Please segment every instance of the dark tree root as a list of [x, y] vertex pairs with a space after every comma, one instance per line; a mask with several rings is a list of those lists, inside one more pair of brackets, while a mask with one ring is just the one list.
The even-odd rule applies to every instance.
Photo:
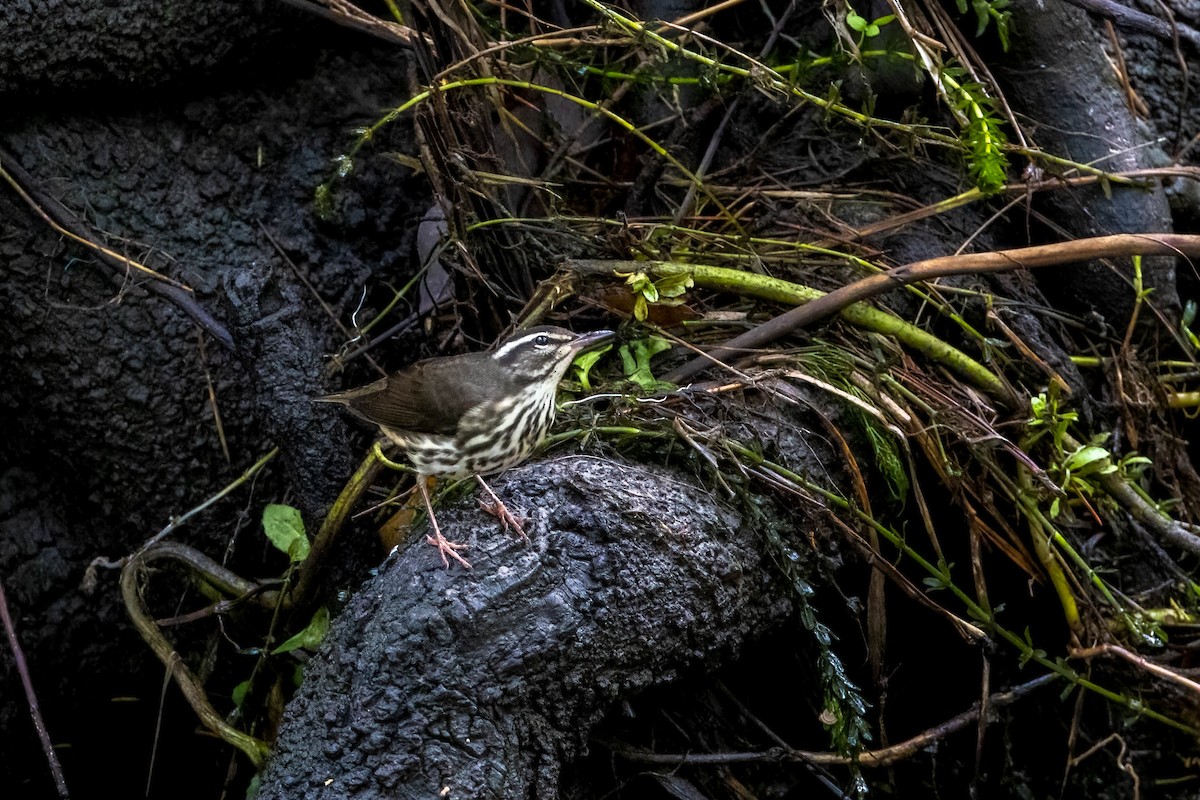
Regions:
[[[1042, 149], [1115, 172], [1134, 170], [1155, 165], [1146, 145], [1154, 138], [1130, 113], [1105, 57], [1099, 36], [1082, 10], [1062, 4], [1021, 4], [1013, 10], [1022, 35], [1014, 39], [1013, 49], [1003, 63], [1023, 66], [998, 70], [1009, 99], [1019, 112], [1037, 115], [1029, 129]], [[1033, 206], [1058, 228], [1049, 232], [1054, 238], [1098, 236], [1117, 233], [1170, 232], [1171, 220], [1167, 197], [1161, 186], [1151, 190], [1099, 185], [1080, 188], [1070, 194], [1056, 193]], [[1058, 308], [1095, 309], [1121, 330], [1133, 312], [1135, 301], [1126, 273], [1096, 261], [1063, 274], [1047, 273], [1039, 276], [1039, 284]], [[1167, 319], [1178, 319], [1180, 303], [1175, 284], [1174, 260], [1166, 255], [1143, 260], [1144, 285], [1154, 288], [1153, 303]]]
[[470, 543], [473, 572], [443, 568], [433, 549], [420, 542], [394, 554], [341, 613], [285, 715], [274, 754], [262, 776], [260, 798], [354, 797], [427, 798], [440, 796], [517, 798], [557, 796], [561, 768], [585, 750], [590, 729], [621, 697], [696, 670], [712, 668], [791, 613], [791, 601], [758, 536], [743, 528], [739, 514], [677, 472], [583, 457], [569, 457], [516, 469], [496, 484], [497, 493], [528, 519], [531, 547], [502, 533], [468, 501], [438, 512], [443, 525]]

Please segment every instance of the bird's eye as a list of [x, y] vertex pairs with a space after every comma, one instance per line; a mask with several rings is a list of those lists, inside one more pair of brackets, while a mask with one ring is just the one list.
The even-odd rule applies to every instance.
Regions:
[[550, 340], [548, 336], [544, 334], [537, 336], [534, 341], [535, 345], [540, 346], [544, 346], [548, 345]]

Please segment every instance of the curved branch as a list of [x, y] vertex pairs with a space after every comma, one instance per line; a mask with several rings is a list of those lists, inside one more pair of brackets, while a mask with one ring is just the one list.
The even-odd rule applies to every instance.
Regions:
[[263, 591], [261, 585], [242, 578], [197, 551], [174, 542], [162, 542], [132, 555], [122, 570], [120, 582], [124, 603], [135, 628], [167, 668], [187, 700], [206, 727], [246, 754], [256, 767], [261, 767], [269, 751], [268, 744], [229, 725], [210, 703], [201, 683], [163, 635], [147, 611], [137, 587], [149, 563], [160, 558], [181, 561], [198, 570], [205, 579], [223, 591], [256, 598], [258, 602], [271, 605], [279, 598], [275, 591]]
[[949, 276], [1002, 272], [1086, 261], [1096, 258], [1141, 255], [1191, 256], [1200, 258], [1200, 236], [1164, 233], [1118, 234], [1001, 251], [944, 256], [904, 265], [880, 274], [870, 276], [842, 287], [782, 314], [708, 352], [706, 356], [696, 358], [665, 376], [664, 381], [683, 383], [712, 364], [713, 360], [722, 361], [741, 355], [744, 350], [762, 347], [803, 326], [840, 312], [857, 303], [887, 291], [920, 281]]
[[1088, 12], [1111, 20], [1118, 26], [1148, 33], [1158, 38], [1171, 41], [1177, 32], [1181, 38], [1200, 50], [1200, 31], [1176, 20], [1173, 24], [1162, 19], [1110, 0], [1066, 0], [1070, 3]]

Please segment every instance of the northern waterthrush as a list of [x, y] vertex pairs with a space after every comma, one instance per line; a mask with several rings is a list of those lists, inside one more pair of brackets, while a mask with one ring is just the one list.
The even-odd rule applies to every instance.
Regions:
[[503, 342], [493, 353], [477, 352], [423, 360], [366, 386], [318, 398], [322, 401], [342, 403], [362, 418], [379, 426], [383, 433], [402, 449], [419, 475], [417, 481], [434, 534], [427, 539], [438, 548], [446, 567], [449, 555], [469, 569], [470, 565], [457, 551], [464, 546], [447, 540], [442, 534], [433, 513], [424, 476], [474, 477], [495, 503], [490, 510], [525, 537], [522, 528], [481, 476], [503, 471], [525, 460], [543, 439], [554, 420], [556, 387], [577, 355], [614, 335], [608, 330], [579, 334], [552, 325], [523, 330]]

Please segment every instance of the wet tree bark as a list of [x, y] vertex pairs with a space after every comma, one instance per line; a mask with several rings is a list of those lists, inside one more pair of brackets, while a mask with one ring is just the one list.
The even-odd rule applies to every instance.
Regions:
[[[0, 91], [10, 112], [0, 124], [0, 147], [117, 248], [181, 279], [234, 336], [232, 352], [200, 334], [190, 318], [125, 275], [103, 271], [87, 249], [65, 242], [6, 187], [0, 187], [0, 376], [0, 562], [53, 735], [74, 746], [79, 774], [115, 774], [103, 790], [141, 796], [143, 759], [126, 744], [112, 696], [148, 697], [134, 730], [153, 731], [162, 672], [124, 622], [113, 573], [83, 587], [85, 568], [95, 556], [124, 556], [167, 521], [210, 496], [273, 445], [284, 448], [283, 466], [255, 485], [255, 494], [219, 505], [209, 526], [187, 531], [188, 541], [216, 552], [244, 541], [246, 507], [291, 496], [315, 523], [369, 439], [330, 411], [313, 411], [305, 399], [323, 390], [322, 358], [341, 338], [288, 260], [345, 319], [369, 282], [413, 273], [416, 223], [432, 203], [423, 177], [365, 161], [339, 193], [334, 216], [317, 217], [311, 200], [353, 131], [402, 98], [403, 55], [324, 29], [268, 3], [265, 15], [242, 1], [179, 5], [148, 0], [139, 4], [42, 4], [34, 14], [7, 3], [0, 10]], [[397, 552], [360, 589], [361, 559], [333, 573], [353, 593], [290, 710], [262, 784], [263, 797], [430, 797], [449, 787], [453, 796], [553, 797], [565, 766], [586, 750], [590, 728], [621, 700], [649, 687], [713, 669], [790, 616], [793, 600], [762, 541], [765, 526], [798, 524], [776, 506], [753, 519], [685, 471], [576, 457], [519, 468], [494, 484], [507, 502], [531, 517], [531, 548], [505, 537], [467, 501], [444, 510], [443, 526], [468, 533], [475, 572], [444, 571], [431, 549], [418, 542]], [[1146, 140], [1109, 80], [1090, 24], [1054, 5], [1046, 12], [1030, 10], [1007, 86], [1044, 127], [1043, 143], [1087, 161], [1115, 147], [1128, 167], [1141, 166]], [[1167, 229], [1163, 194], [1119, 189], [1114, 204], [1098, 190], [1075, 197], [1072, 232]], [[19, 789], [40, 785], [39, 763], [10, 663], [0, 660], [0, 780]], [[1130, 295], [1111, 271], [1096, 266], [1086, 279], [1074, 272], [1048, 294], [1060, 299], [1105, 287], [1088, 300], [1118, 327]], [[207, 797], [220, 787], [227, 751], [191, 738], [195, 723], [182, 708], [174, 735], [190, 745], [180, 759], [213, 774]], [[943, 254], [943, 230], [932, 226], [878, 242], [900, 261]], [[1080, 386], [1054, 331], [1030, 316], [1013, 323], [1042, 356]], [[901, 189], [926, 201], [950, 194], [918, 162], [893, 174]], [[1177, 307], [1170, 264], [1155, 264], [1149, 273], [1168, 313]], [[973, 210], [945, 217], [957, 238], [985, 221]], [[1024, 229], [986, 232], [996, 243], [1023, 244]], [[252, 545], [234, 557], [261, 567], [263, 547]], [[410, 153], [415, 148], [392, 128], [385, 146]], [[834, 460], [828, 451], [808, 464], [817, 475]], [[1040, 301], [1015, 280], [1009, 295]], [[366, 561], [369, 545], [347, 542]], [[281, 255], [258, 226], [272, 230]], [[779, 444], [768, 428], [758, 438]]]
[[320, 655], [307, 666], [305, 683], [282, 724], [276, 753], [262, 777], [262, 798], [555, 797], [563, 767], [586, 750], [590, 728], [623, 697], [715, 666], [788, 616], [792, 605], [755, 532], [732, 507], [695, 485], [688, 474], [594, 458], [569, 456], [512, 470], [494, 486], [507, 503], [529, 515], [530, 547], [497, 531], [495, 521], [464, 505], [439, 511], [442, 528], [468, 534], [473, 571], [442, 568], [433, 549], [420, 541], [392, 555], [339, 616]]

